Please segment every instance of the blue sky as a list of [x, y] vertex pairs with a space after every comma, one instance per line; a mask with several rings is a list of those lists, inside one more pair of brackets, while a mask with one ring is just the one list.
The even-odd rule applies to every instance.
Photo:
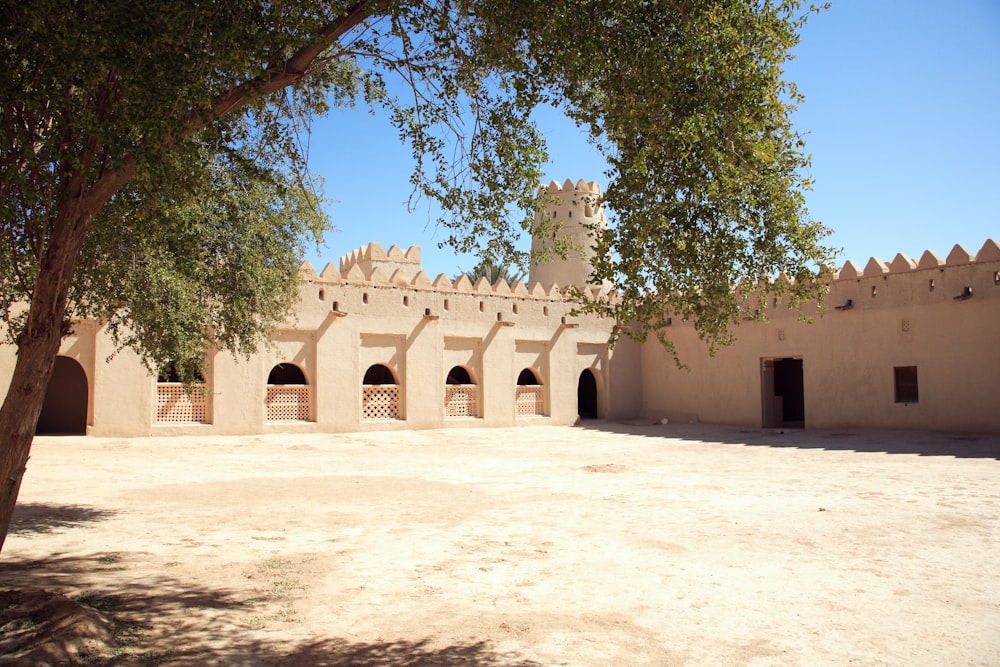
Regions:
[[[890, 262], [898, 251], [917, 259], [928, 248], [946, 256], [956, 242], [975, 253], [988, 237], [1000, 241], [1000, 3], [995, 0], [957, 0], [951, 3], [887, 0], [835, 0], [832, 8], [811, 19], [785, 73], [807, 97], [793, 121], [806, 136], [816, 187], [807, 195], [810, 213], [833, 230], [829, 245], [843, 249], [837, 264], [853, 258], [863, 266], [871, 255]], [[314, 125], [310, 156], [310, 169], [326, 179], [327, 194], [336, 201], [327, 208], [340, 231], [328, 233], [325, 247], [307, 257], [318, 269], [368, 241], [422, 247], [424, 268], [432, 277], [441, 272], [453, 274], [476, 263], [474, 259], [436, 248], [443, 235], [434, 228], [434, 214], [425, 200], [408, 213], [410, 153], [385, 120], [359, 108], [335, 111]], [[577, 128], [553, 111], [539, 116], [551, 156], [545, 180], [603, 180], [604, 162]]]

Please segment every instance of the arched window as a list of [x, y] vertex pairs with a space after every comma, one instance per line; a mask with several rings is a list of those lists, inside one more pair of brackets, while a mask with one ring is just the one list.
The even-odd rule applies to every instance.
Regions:
[[446, 379], [446, 384], [453, 385], [467, 385], [474, 384], [467, 369], [461, 366], [454, 366], [449, 372]]
[[368, 420], [391, 419], [401, 419], [399, 386], [394, 373], [389, 367], [382, 364], [375, 364], [368, 368], [364, 376], [362, 391], [362, 419]]
[[455, 366], [447, 373], [444, 398], [445, 402], [445, 417], [479, 417], [479, 389], [466, 368], [462, 366]]
[[157, 402], [156, 423], [209, 423], [209, 394], [204, 376], [200, 370], [195, 372], [195, 383], [186, 387], [181, 382], [181, 376], [174, 361], [159, 370], [157, 386]]
[[390, 368], [381, 364], [375, 364], [368, 368], [365, 374], [363, 384], [368, 385], [397, 385], [398, 383], [395, 378], [394, 374]]
[[75, 359], [64, 356], [57, 356], [55, 362], [52, 376], [46, 392], [41, 412], [36, 428], [36, 434], [85, 435], [87, 426], [89, 385], [84, 369]]
[[526, 368], [519, 373], [517, 384], [521, 386], [539, 385], [540, 383], [536, 375], [532, 369]]
[[[170, 361], [166, 366], [159, 369], [158, 376], [158, 382], [163, 383], [181, 383], [180, 373], [174, 361]], [[194, 372], [196, 383], [205, 383], [205, 378], [200, 369]]]
[[520, 373], [517, 380], [515, 400], [515, 413], [516, 417], [533, 416], [542, 416], [546, 415], [545, 406], [544, 388], [534, 370], [525, 367]]
[[308, 384], [303, 372], [297, 365], [290, 363], [279, 363], [271, 369], [267, 382], [268, 385], [304, 385]]
[[266, 410], [265, 418], [269, 421], [310, 421], [311, 391], [304, 373], [300, 367], [292, 363], [279, 363], [270, 370], [267, 381], [265, 404]]

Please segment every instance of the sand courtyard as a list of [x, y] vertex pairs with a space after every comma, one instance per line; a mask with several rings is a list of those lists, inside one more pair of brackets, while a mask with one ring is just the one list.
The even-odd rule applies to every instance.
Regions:
[[42, 437], [36, 439], [11, 533], [0, 557], [0, 588], [46, 588], [92, 604], [123, 624], [122, 649], [92, 664], [237, 665], [1000, 665], [1000, 435], [873, 431], [783, 431], [699, 425], [592, 422], [580, 426], [219, 437], [140, 438]]

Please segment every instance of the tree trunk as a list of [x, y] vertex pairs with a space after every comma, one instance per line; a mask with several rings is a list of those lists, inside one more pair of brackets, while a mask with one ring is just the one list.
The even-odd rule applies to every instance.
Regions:
[[39, 270], [30, 302], [26, 327], [17, 337], [17, 357], [10, 385], [0, 411], [0, 550], [7, 536], [34, 435], [62, 337], [69, 330], [64, 325], [68, 292], [92, 215], [80, 212], [74, 202], [64, 202], [63, 208], [78, 210], [60, 215]]
[[[35, 280], [25, 329], [17, 336], [17, 358], [9, 389], [0, 411], [0, 550], [7, 536], [38, 420], [62, 338], [68, 330], [66, 319], [67, 297], [92, 218], [135, 173], [137, 161], [129, 155], [116, 170], [101, 175], [90, 187], [83, 177], [100, 151], [96, 139], [81, 140], [86, 150], [67, 163], [75, 165], [66, 169], [58, 213], [51, 225], [51, 235]], [[190, 136], [215, 119], [231, 113], [273, 92], [300, 82], [320, 55], [344, 35], [369, 17], [369, 0], [361, 0], [319, 32], [316, 41], [301, 48], [279, 67], [269, 68], [250, 81], [238, 85], [218, 98], [209, 114], [192, 110], [182, 136]], [[172, 139], [166, 142], [167, 149], [173, 143]]]

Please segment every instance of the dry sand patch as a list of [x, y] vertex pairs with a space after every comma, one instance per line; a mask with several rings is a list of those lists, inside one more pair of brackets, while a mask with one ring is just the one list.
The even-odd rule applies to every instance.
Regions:
[[354, 434], [142, 439], [38, 438], [24, 483], [16, 523], [0, 558], [0, 586], [45, 589], [86, 601], [118, 623], [120, 644], [88, 664], [371, 665], [1000, 664], [1000, 437], [893, 432], [785, 432], [704, 426], [591, 424], [586, 428], [538, 427]]

